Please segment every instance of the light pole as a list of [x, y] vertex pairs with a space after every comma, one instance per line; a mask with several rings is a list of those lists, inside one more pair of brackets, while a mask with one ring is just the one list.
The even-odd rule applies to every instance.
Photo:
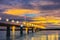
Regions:
[[22, 37], [23, 34], [23, 25], [21, 23], [20, 28], [20, 33]]

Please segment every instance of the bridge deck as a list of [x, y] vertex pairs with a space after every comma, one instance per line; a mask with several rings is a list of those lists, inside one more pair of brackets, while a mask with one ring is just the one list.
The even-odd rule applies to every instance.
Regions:
[[13, 25], [17, 26], [20, 26], [22, 24], [18, 23], [10, 22], [0, 21], [0, 26], [15, 26]]
[[21, 24], [23, 24], [25, 28], [26, 27], [32, 27], [40, 28], [44, 28], [45, 30], [45, 27], [40, 25], [41, 26], [37, 25], [34, 25], [32, 26], [32, 24], [28, 22], [25, 23], [27, 24], [22, 23], [11, 22], [5, 21], [0, 21], [0, 26], [15, 26], [20, 27]]

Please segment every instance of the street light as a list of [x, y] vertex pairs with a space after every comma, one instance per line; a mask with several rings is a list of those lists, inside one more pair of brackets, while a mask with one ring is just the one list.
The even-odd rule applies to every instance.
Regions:
[[13, 22], [14, 22], [14, 20], [10, 21]]
[[32, 23], [32, 28], [34, 26]]
[[16, 23], [19, 23], [19, 21], [16, 21]]
[[1, 16], [0, 19], [1, 20], [2, 20]]
[[9, 21], [9, 19], [6, 19], [6, 21]]
[[22, 27], [23, 27], [22, 23], [21, 26]]

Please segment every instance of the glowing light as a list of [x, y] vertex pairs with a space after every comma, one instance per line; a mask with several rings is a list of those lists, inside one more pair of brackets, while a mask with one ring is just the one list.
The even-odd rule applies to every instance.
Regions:
[[35, 26], [33, 24], [30, 25]]
[[6, 19], [6, 21], [9, 21], [9, 19]]
[[13, 33], [12, 38], [14, 40], [15, 40], [15, 26], [12, 26], [12, 35]]
[[1, 16], [0, 19], [1, 20], [2, 20]]
[[21, 26], [22, 27], [23, 27], [22, 23]]
[[15, 26], [12, 26], [12, 31], [14, 35], [15, 32]]
[[19, 23], [19, 21], [16, 21], [16, 23]]
[[26, 28], [26, 34], [28, 34], [28, 28]]
[[13, 22], [14, 22], [14, 20], [10, 21]]

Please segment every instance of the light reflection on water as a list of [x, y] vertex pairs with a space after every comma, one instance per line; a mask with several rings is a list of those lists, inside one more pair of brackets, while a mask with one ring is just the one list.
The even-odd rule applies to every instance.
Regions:
[[34, 33], [31, 33], [27, 35], [23, 34], [23, 36], [20, 36], [20, 32], [19, 31], [15, 31], [15, 34], [12, 34], [14, 32], [11, 32], [11, 35], [10, 37], [6, 37], [6, 31], [0, 31], [0, 40], [58, 40], [59, 38], [59, 36], [60, 32], [58, 31], [42, 31]]

